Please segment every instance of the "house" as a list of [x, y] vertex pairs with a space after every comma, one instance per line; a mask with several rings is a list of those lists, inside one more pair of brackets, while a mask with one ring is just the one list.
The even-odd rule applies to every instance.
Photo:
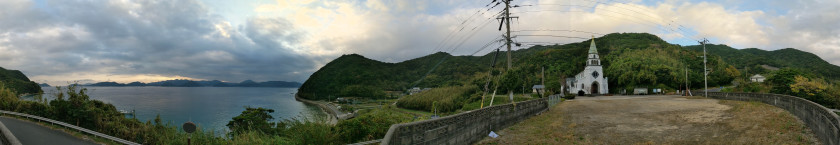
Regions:
[[767, 79], [763, 76], [759, 74], [757, 74], [751, 77], [750, 78], [751, 82], [764, 82], [765, 79]]
[[413, 88], [408, 90], [409, 94], [410, 95], [411, 95], [425, 91], [431, 90], [431, 88], [424, 88], [422, 89], [418, 87], [413, 87]]
[[419, 87], [414, 87], [408, 90], [410, 96], [411, 95], [418, 93], [422, 91]]
[[534, 85], [532, 88], [532, 92], [535, 94], [544, 94], [545, 92], [545, 86], [543, 85]]

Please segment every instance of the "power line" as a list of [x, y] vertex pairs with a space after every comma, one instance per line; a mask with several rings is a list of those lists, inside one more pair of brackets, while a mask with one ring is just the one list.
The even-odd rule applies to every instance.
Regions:
[[533, 30], [523, 30], [511, 31], [514, 32], [549, 32], [575, 32], [584, 33], [600, 35], [605, 35], [605, 34], [594, 32], [585, 31], [577, 30], [565, 30], [547, 29], [535, 29]]
[[591, 39], [589, 38], [581, 37], [571, 36], [555, 35], [516, 35], [515, 37], [523, 36], [526, 37], [555, 37], [566, 38], [570, 38], [587, 39]]
[[[656, 18], [647, 13], [643, 13], [633, 9], [622, 7], [625, 5], [616, 5], [614, 6], [629, 11], [646, 16], [652, 19], [646, 19], [638, 17], [632, 15], [628, 15], [617, 11], [610, 10], [603, 8], [599, 8], [601, 10], [616, 14], [620, 14], [626, 16], [635, 18], [653, 24], [651, 26], [664, 31], [676, 33], [687, 39], [694, 40], [698, 40], [694, 38], [688, 38], [685, 32], [680, 32], [673, 29], [678, 26], [677, 24], [667, 23], [664, 20]], [[576, 7], [580, 7], [598, 9], [597, 5], [587, 6], [582, 5], [562, 4], [535, 4], [538, 5], [548, 5], [559, 6]], [[572, 12], [580, 12], [582, 11], [560, 10], [540, 10], [536, 11], [523, 11], [519, 13], [547, 12], [549, 11]], [[637, 21], [633, 19], [628, 19], [640, 24], [647, 25], [642, 22]], [[593, 12], [593, 14], [598, 14], [598, 15], [614, 17], [614, 16], [596, 13]], [[587, 0], [586, 1], [594, 2], [595, 5], [599, 3], [603, 4], [607, 4], [607, 3], [591, 1]], [[615, 17], [618, 18], [625, 18], [623, 17]], [[535, 6], [534, 4], [530, 6]], [[689, 36], [694, 36], [693, 34]]]

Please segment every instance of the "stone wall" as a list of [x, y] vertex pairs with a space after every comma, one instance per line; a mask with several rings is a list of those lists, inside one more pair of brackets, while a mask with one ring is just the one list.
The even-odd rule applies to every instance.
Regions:
[[548, 98], [544, 98], [517, 103], [515, 109], [513, 104], [508, 104], [493, 106], [436, 119], [400, 124], [393, 124], [380, 144], [406, 144], [437, 145], [452, 145], [471, 144], [480, 140], [487, 136], [490, 131], [498, 131], [530, 117], [548, 110], [549, 104]]
[[828, 145], [840, 145], [840, 117], [828, 109], [818, 104], [802, 98], [792, 96], [775, 94], [745, 93], [714, 93], [710, 92], [708, 94], [710, 98], [729, 100], [748, 101], [757, 101], [772, 105], [786, 110], [796, 116], [806, 124], [815, 134], [822, 143]]

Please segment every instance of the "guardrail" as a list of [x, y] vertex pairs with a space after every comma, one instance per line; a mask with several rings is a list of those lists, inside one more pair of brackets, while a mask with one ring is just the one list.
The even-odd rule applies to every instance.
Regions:
[[47, 122], [55, 125], [59, 125], [68, 128], [72, 129], [99, 137], [111, 140], [115, 142], [116, 142], [129, 145], [140, 145], [140, 144], [115, 137], [104, 134], [73, 125], [43, 117], [31, 115], [23, 113], [14, 112], [2, 110], [0, 110], [0, 114], [7, 114], [16, 116], [25, 117], [30, 119], [34, 119], [39, 121]]
[[0, 123], [0, 140], [2, 140], [0, 143], [2, 145], [21, 145], [21, 143], [19, 141], [11, 132], [1, 121]]

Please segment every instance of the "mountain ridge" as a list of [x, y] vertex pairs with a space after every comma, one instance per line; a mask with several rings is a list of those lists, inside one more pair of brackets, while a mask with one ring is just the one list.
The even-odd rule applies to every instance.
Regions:
[[[375, 88], [366, 90], [374, 90], [402, 92], [412, 87], [432, 88], [436, 87], [474, 85], [483, 90], [490, 72], [495, 77], [490, 89], [497, 87], [499, 91], [505, 92], [509, 90], [524, 93], [533, 85], [540, 83], [539, 74], [542, 66], [546, 71], [546, 87], [551, 88], [560, 88], [566, 77], [572, 77], [584, 69], [586, 56], [592, 39], [561, 45], [539, 45], [511, 51], [513, 68], [505, 73], [500, 73], [506, 69], [506, 51], [499, 52], [495, 68], [490, 69], [495, 53], [490, 53], [480, 56], [453, 56], [447, 53], [440, 52], [396, 63], [381, 62], [356, 54], [343, 55], [328, 63], [310, 76], [299, 89], [298, 95], [307, 99], [326, 99], [330, 97], [349, 97], [352, 88]], [[682, 49], [679, 45], [667, 43], [657, 36], [645, 33], [612, 33], [594, 39], [605, 70], [604, 75], [610, 78], [610, 87], [621, 88], [610, 90], [620, 90], [629, 87], [646, 86], [668, 88], [680, 88], [684, 80], [684, 69], [699, 70], [703, 68], [702, 59], [696, 58], [703, 53]], [[737, 70], [724, 62], [718, 56], [710, 56], [710, 69], [725, 71], [713, 71], [711, 75], [716, 76], [709, 80], [710, 85], [730, 83]], [[691, 86], [702, 86], [702, 76], [699, 71], [689, 73]], [[381, 92], [370, 92], [370, 94], [381, 94]]]
[[5, 86], [15, 92], [19, 95], [28, 94], [35, 94], [43, 92], [38, 84], [32, 81], [24, 74], [18, 70], [11, 70], [0, 67], [0, 81], [2, 81]]
[[[793, 48], [787, 48], [770, 51], [756, 48], [750, 48], [738, 49], [725, 45], [714, 44], [710, 45], [707, 45], [707, 53], [721, 56], [724, 60], [733, 65], [740, 70], [742, 70], [746, 67], [748, 72], [752, 74], [765, 74], [770, 71], [759, 65], [767, 65], [779, 68], [789, 67], [791, 68], [809, 70], [805, 72], [813, 73], [820, 76], [831, 79], [840, 79], [840, 66], [835, 65], [828, 62], [813, 53], [800, 50]], [[702, 52], [702, 45], [693, 45], [691, 46], [685, 46], [686, 49]]]

